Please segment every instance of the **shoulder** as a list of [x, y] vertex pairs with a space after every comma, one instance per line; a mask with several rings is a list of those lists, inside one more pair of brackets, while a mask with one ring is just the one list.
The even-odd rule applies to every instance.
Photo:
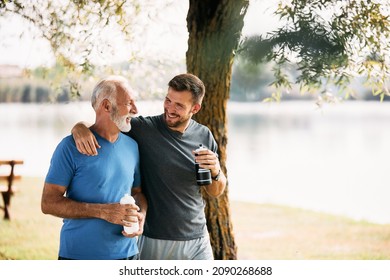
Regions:
[[59, 143], [55, 149], [55, 150], [53, 154], [53, 158], [62, 159], [66, 158], [68, 159], [72, 158], [76, 158], [82, 155], [78, 151], [74, 140], [71, 134], [68, 136], [64, 137]]
[[205, 134], [212, 135], [212, 133], [210, 129], [205, 125], [201, 124], [196, 121], [192, 119], [190, 124], [193, 130], [199, 133]]
[[58, 150], [58, 148], [63, 149], [69, 149], [76, 148], [76, 145], [72, 135], [67, 135], [69, 136], [64, 137], [59, 143], [57, 147]]
[[150, 116], [146, 117], [140, 116], [132, 119], [131, 122], [131, 130], [126, 134], [132, 137], [137, 141], [139, 137], [143, 137], [149, 133], [151, 133], [162, 126], [162, 115], [158, 115], [156, 116]]
[[205, 125], [199, 123], [194, 120], [192, 120], [190, 125], [191, 127], [191, 137], [194, 137], [199, 141], [197, 142], [202, 143], [211, 150], [215, 152], [216, 152], [218, 147], [213, 135], [210, 129]]
[[157, 115], [155, 116], [149, 116], [145, 117], [143, 116], [139, 116], [135, 118], [133, 118], [131, 122], [132, 124], [132, 126], [151, 125], [156, 124], [161, 121], [162, 115]]
[[126, 134], [126, 133], [122, 133], [120, 134], [121, 140], [122, 141], [127, 145], [138, 147], [138, 146], [137, 142], [133, 139], [133, 137]]

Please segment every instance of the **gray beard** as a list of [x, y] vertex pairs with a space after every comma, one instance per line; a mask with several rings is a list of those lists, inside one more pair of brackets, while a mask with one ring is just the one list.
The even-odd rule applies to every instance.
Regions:
[[111, 114], [111, 119], [115, 124], [120, 131], [125, 132], [129, 132], [131, 129], [131, 123], [127, 124], [126, 119], [128, 116], [121, 117], [118, 115], [118, 111], [116, 107], [113, 107], [113, 110]]

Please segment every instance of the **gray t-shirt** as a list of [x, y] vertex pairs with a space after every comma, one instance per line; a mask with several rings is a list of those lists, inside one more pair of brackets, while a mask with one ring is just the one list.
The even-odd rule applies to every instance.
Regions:
[[217, 152], [217, 145], [210, 130], [206, 126], [202, 125], [191, 119], [189, 126], [183, 134], [169, 129], [161, 115], [149, 117], [139, 117], [131, 119], [132, 129], [128, 134], [137, 141], [139, 146], [142, 187], [148, 202], [148, 209], [144, 231], [144, 235], [151, 238], [171, 240], [189, 240], [202, 237], [206, 231], [206, 221], [204, 211], [205, 204], [196, 181], [195, 167], [193, 151], [201, 144], [213, 151]]

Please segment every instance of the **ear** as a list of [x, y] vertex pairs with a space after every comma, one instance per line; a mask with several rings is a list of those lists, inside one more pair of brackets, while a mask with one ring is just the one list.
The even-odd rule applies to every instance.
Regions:
[[110, 112], [111, 110], [111, 106], [112, 106], [110, 101], [108, 99], [104, 99], [101, 104], [102, 107], [104, 111]]
[[197, 104], [194, 105], [191, 111], [194, 115], [195, 114], [200, 111], [201, 107], [201, 105], [197, 103]]

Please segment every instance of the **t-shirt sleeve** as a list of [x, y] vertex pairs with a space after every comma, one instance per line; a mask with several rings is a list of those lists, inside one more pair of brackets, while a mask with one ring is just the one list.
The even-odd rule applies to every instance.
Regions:
[[63, 186], [67, 187], [69, 186], [74, 175], [74, 161], [71, 150], [69, 138], [64, 138], [58, 145], [55, 150], [52, 157], [50, 162], [50, 166], [46, 177], [45, 182], [49, 183]]
[[218, 146], [210, 130], [208, 130], [209, 146], [210, 148], [209, 149], [215, 153], [217, 153], [218, 149]]

